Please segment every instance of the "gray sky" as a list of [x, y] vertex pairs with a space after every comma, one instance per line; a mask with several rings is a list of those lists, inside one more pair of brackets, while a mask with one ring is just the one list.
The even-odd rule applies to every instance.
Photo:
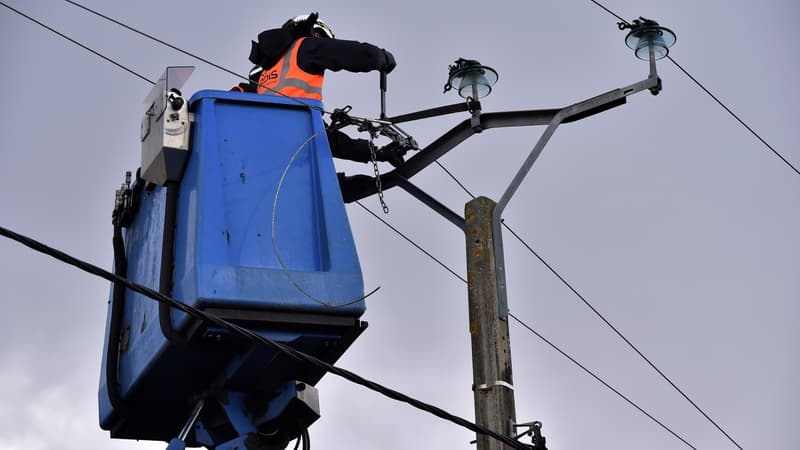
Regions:
[[[800, 177], [728, 115], [669, 61], [658, 64], [665, 90], [657, 97], [641, 92], [621, 107], [559, 129], [506, 210], [506, 222], [746, 449], [795, 449], [794, 429], [800, 414], [799, 304]], [[645, 78], [648, 68], [624, 44], [616, 19], [588, 1], [406, 2], [277, 2], [86, 1], [87, 5], [240, 73], [248, 71], [249, 41], [294, 15], [318, 9], [340, 38], [368, 41], [392, 51], [399, 64], [388, 80], [387, 106], [390, 115], [452, 103], [459, 97], [440, 93], [449, 65], [458, 57], [476, 58], [499, 71], [500, 80], [483, 104], [485, 112], [560, 107]], [[112, 261], [110, 211], [124, 172], [139, 166], [139, 122], [150, 85], [1, 7], [0, 224], [109, 269]], [[0, 240], [0, 343], [0, 449], [92, 448], [101, 449], [165, 448], [164, 444], [112, 441], [97, 425], [96, 396], [109, 284], [6, 240]], [[464, 417], [473, 418], [465, 285], [357, 206], [348, 206], [367, 288], [382, 287], [368, 302], [368, 329], [340, 361], [339, 365]], [[800, 103], [800, 54], [794, 46], [800, 9], [794, 1], [605, 1], [606, 6], [629, 20], [641, 15], [658, 20], [679, 36], [671, 55], [798, 167], [800, 133], [793, 105]], [[660, 378], [512, 236], [505, 236], [510, 302], [512, 312], [700, 449], [736, 448]], [[514, 322], [510, 323], [518, 420], [541, 420], [550, 449], [679, 449], [687, 447]], [[323, 416], [311, 429], [313, 448], [471, 448], [472, 433], [332, 376], [319, 383]], [[240, 80], [59, 1], [7, 2], [153, 80], [169, 65], [197, 65], [183, 93], [228, 88]], [[544, 128], [486, 131], [449, 153], [440, 161], [474, 192], [497, 200]], [[403, 192], [395, 188], [385, 194], [391, 213], [383, 217], [460, 274], [464, 274], [464, 239], [459, 230]], [[355, 115], [377, 116], [380, 107], [377, 74], [329, 73], [325, 82], [326, 109], [352, 104]], [[434, 165], [415, 177], [418, 185], [458, 212], [469, 197]], [[423, 146], [466, 117], [454, 116], [404, 126]], [[338, 168], [367, 174], [370, 167], [337, 161]], [[376, 198], [364, 202], [380, 214]]]

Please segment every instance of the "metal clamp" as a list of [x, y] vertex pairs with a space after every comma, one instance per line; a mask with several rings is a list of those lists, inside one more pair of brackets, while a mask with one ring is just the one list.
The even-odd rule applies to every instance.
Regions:
[[[518, 440], [526, 436], [530, 436], [532, 440], [532, 450], [547, 450], [546, 443], [546, 438], [541, 433], [542, 423], [539, 421], [532, 421], [534, 422], [521, 423], [517, 424], [512, 422], [512, 427], [515, 431], [513, 437]], [[517, 428], [526, 428], [526, 430], [521, 433], [516, 433]]]

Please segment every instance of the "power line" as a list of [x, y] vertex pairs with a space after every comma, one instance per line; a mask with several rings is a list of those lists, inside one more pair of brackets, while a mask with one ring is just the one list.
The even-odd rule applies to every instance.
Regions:
[[[554, 349], [608, 388], [671, 434], [691, 448], [696, 450], [696, 448], [675, 432], [616, 389], [614, 388], [589, 369], [584, 366], [568, 354], [542, 335], [534, 330], [524, 322], [512, 314], [508, 314], [515, 319], [515, 320]], [[356, 202], [374, 217], [380, 221], [406, 240], [427, 256], [431, 258], [442, 267], [466, 284], [467, 280], [462, 277], [440, 260], [436, 258], [419, 245], [398, 230], [382, 218], [370, 210], [360, 203]]]
[[[758, 133], [736, 114], [699, 81], [684, 68], [671, 56], [667, 55], [667, 57], [674, 65], [707, 94], [727, 112], [739, 123], [761, 142], [765, 146], [770, 150], [798, 175], [800, 175], [800, 171], [778, 151], [772, 146]], [[594, 0], [588, 0], [590, 1], [626, 24], [630, 25], [629, 22], [600, 3]], [[734, 442], [740, 448], [740, 446]]]
[[[178, 47], [152, 35], [135, 28], [104, 14], [71, 0], [65, 0], [66, 2], [131, 31], [156, 42], [227, 73], [246, 81], [252, 81], [247, 77], [242, 75], [198, 55]], [[259, 87], [261, 87], [275, 95], [281, 96], [300, 105], [327, 115], [331, 116], [334, 114], [318, 106], [312, 105], [296, 97], [292, 97], [263, 84], [257, 83]], [[376, 120], [350, 115], [351, 118], [373, 122]]]
[[397, 401], [402, 402], [477, 433], [487, 435], [513, 448], [524, 450], [528, 450], [528, 446], [509, 437], [498, 433], [447, 412], [435, 406], [428, 404], [369, 380], [347, 370], [343, 369], [304, 353], [213, 315], [190, 306], [173, 298], [119, 276], [30, 238], [0, 226], [0, 235], [15, 241], [25, 246], [89, 273], [114, 283], [120, 284], [131, 290], [180, 310], [193, 317], [229, 330], [250, 340], [272, 348], [298, 361], [314, 366]]
[[[502, 224], [535, 256], [571, 290], [602, 320], [645, 361], [687, 401], [731, 442], [741, 450], [743, 450], [742, 446], [701, 408], [681, 389], [668, 377], [620, 332], [562, 277], [522, 239], [504, 223]], [[700, 87], [742, 125], [755, 136], [793, 170], [800, 175], [800, 171], [795, 167], [729, 108], [715, 96], [672, 58], [668, 56], [669, 60], [673, 62], [680, 70]], [[627, 21], [595, 0], [589, 0], [623, 22], [628, 25]], [[473, 194], [468, 190], [450, 172], [445, 170], [468, 194], [474, 198]]]
[[618, 19], [626, 24], [630, 23], [625, 19], [615, 13], [600, 3], [594, 0], [590, 0], [590, 1]]
[[551, 342], [513, 314], [509, 312], [509, 316], [513, 318], [517, 322], [526, 329], [538, 337], [554, 349], [579, 367], [635, 408], [666, 430], [675, 437], [691, 448], [696, 449], [695, 447], [660, 421], [639, 406], [619, 391], [610, 385], [568, 354], [563, 351]]
[[[732, 442], [739, 448], [743, 450], [741, 446], [726, 432], [702, 409], [681, 389], [647, 357], [601, 313], [581, 294], [545, 260], [524, 240], [504, 222], [501, 224], [521, 243], [570, 290], [599, 318], [654, 370], [700, 413]], [[468, 194], [474, 198], [474, 195], [449, 171], [445, 169], [446, 173], [452, 177]], [[445, 168], [440, 164], [443, 169]]]
[[755, 131], [708, 89], [693, 76], [673, 58], [668, 55], [667, 58], [691, 80], [704, 91], [714, 100], [737, 121], [761, 142], [778, 157], [789, 167], [800, 176], [800, 171], [780, 153]]
[[381, 217], [376, 214], [359, 201], [355, 201], [358, 205], [396, 233], [423, 253], [448, 271], [457, 278], [466, 283], [468, 282], [464, 277], [460, 275], [434, 256], [416, 243], [404, 234], [394, 227]]
[[[250, 81], [249, 77], [244, 76], [198, 55], [185, 50], [161, 39], [135, 28], [104, 14], [85, 6], [71, 0], [64, 0], [68, 3], [84, 10], [113, 23], [126, 29], [193, 58], [220, 70], [246, 81]], [[280, 95], [306, 107], [325, 113], [331, 114], [317, 106], [311, 105], [295, 97], [288, 96], [269, 87], [258, 84], [276, 95]]]
[[187, 51], [180, 48], [154, 36], [139, 30], [115, 19], [71, 0], [65, 0], [66, 2], [82, 9], [120, 26], [128, 30], [138, 34], [177, 51], [200, 61], [218, 69], [249, 82], [249, 78], [239, 74], [231, 70], [210, 61], [200, 56]]
[[471, 197], [475, 199], [476, 197], [461, 181], [440, 162], [436, 159], [436, 164], [456, 183]]
[[[668, 56], [668, 59], [676, 65], [680, 70], [700, 87], [739, 122], [742, 125], [754, 135], [800, 176], [800, 171], [796, 168], [785, 158], [771, 146], [759, 135], [698, 81], [672, 58]], [[714, 420], [667, 377], [634, 347], [631, 347], [647, 361], [656, 372], [660, 375], [699, 412], [729, 440], [737, 447], [741, 450], [744, 448], [735, 440], [719, 425]], [[625, 23], [629, 23], [595, 0], [589, 0]], [[624, 341], [628, 341], [620, 334]]]
[[35, 23], [78, 46], [107, 61], [113, 64], [119, 68], [151, 84], [155, 85], [155, 83], [146, 77], [108, 57], [68, 36], [33, 18], [12, 7], [1, 1], [0, 4], [1, 5], [21, 16]]

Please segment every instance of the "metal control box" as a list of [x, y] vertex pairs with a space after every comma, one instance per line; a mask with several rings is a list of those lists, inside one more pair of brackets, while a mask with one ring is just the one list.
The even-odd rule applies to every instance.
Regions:
[[141, 161], [141, 177], [152, 184], [162, 185], [169, 181], [179, 181], [189, 153], [191, 123], [188, 103], [183, 98], [179, 90], [193, 71], [194, 67], [168, 67], [145, 100], [145, 111], [141, 126], [141, 140], [142, 144]]

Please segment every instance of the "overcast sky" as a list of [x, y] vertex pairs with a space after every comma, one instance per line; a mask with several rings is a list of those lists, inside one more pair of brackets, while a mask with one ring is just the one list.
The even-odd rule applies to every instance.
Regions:
[[[745, 449], [796, 449], [795, 427], [800, 417], [800, 280], [800, 212], [800, 177], [667, 60], [658, 63], [665, 90], [659, 95], [637, 94], [625, 105], [559, 129], [505, 211], [506, 222]], [[247, 73], [250, 39], [294, 15], [317, 10], [340, 38], [371, 42], [392, 51], [399, 65], [388, 79], [387, 108], [390, 115], [452, 103], [459, 97], [441, 92], [449, 64], [461, 56], [495, 67], [501, 78], [483, 105], [485, 112], [561, 107], [647, 77], [647, 63], [635, 59], [613, 17], [588, 0], [468, 2], [443, 1], [365, 2], [156, 1], [114, 2], [87, 0], [84, 4], [240, 73]], [[0, 6], [0, 224], [106, 268], [112, 268], [110, 209], [124, 172], [139, 167], [139, 125], [149, 84]], [[97, 390], [109, 284], [5, 239], [0, 241], [0, 449], [164, 449], [165, 444], [113, 441], [97, 424]], [[363, 318], [371, 324], [338, 365], [466, 418], [474, 418], [465, 284], [356, 205], [347, 206], [368, 290], [381, 285]], [[795, 46], [800, 7], [791, 0], [732, 2], [721, 0], [605, 0], [604, 5], [629, 20], [643, 15], [673, 29], [679, 38], [670, 55], [711, 90], [796, 167], [800, 166], [798, 120], [800, 53]], [[511, 312], [701, 450], [736, 448], [632, 351], [513, 236], [505, 234]], [[552, 450], [615, 449], [683, 449], [684, 445], [514, 321], [510, 324], [518, 421], [540, 420]], [[310, 429], [314, 449], [470, 449], [471, 432], [328, 375], [319, 385], [323, 417]], [[197, 65], [183, 93], [228, 88], [240, 80], [62, 2], [7, 0], [9, 4], [153, 80], [169, 65]], [[498, 199], [542, 132], [543, 127], [492, 131], [473, 137], [440, 160], [474, 193]], [[363, 203], [462, 276], [465, 271], [464, 236], [459, 230], [398, 188], [385, 192], [391, 212], [384, 216], [375, 197]], [[376, 117], [381, 109], [377, 74], [339, 73], [326, 76], [325, 108], [352, 105], [354, 114]], [[419, 186], [458, 212], [469, 198], [440, 168], [433, 165], [414, 178]], [[424, 146], [465, 118], [466, 114], [404, 125]], [[370, 173], [366, 165], [336, 162], [341, 171]]]

